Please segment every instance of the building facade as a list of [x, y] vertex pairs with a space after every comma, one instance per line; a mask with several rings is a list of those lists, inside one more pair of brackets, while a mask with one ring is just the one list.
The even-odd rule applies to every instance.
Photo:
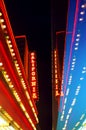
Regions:
[[86, 93], [85, 95], [86, 87], [85, 89], [86, 83], [86, 42], [86, 36], [85, 38], [86, 30], [86, 7], [86, 1], [84, 0], [69, 0], [68, 7], [68, 12], [66, 30], [65, 45], [64, 50], [63, 65], [62, 74], [61, 89], [63, 93], [63, 96], [60, 95], [60, 101], [58, 109], [57, 118], [57, 125], [55, 129], [56, 130], [85, 130], [86, 128]]
[[61, 86], [62, 80], [63, 64], [64, 49], [65, 37], [66, 24], [67, 10], [67, 0], [65, 1], [66, 0], [59, 1], [55, 0], [51, 0], [51, 41], [52, 57], [52, 130], [56, 130], [58, 115], [60, 99], [60, 96], [64, 95], [63, 94], [63, 92]]
[[[18, 129], [23, 130], [37, 130], [36, 126], [37, 126], [39, 122], [38, 117], [38, 113], [34, 99], [33, 99], [31, 91], [28, 80], [28, 63], [29, 61], [25, 58], [27, 58], [26, 56], [28, 53], [28, 51], [27, 51], [26, 52], [24, 56], [24, 64], [22, 61], [18, 48], [10, 23], [6, 9], [5, 5], [3, 0], [0, 0], [0, 129], [5, 130], [3, 129], [16, 130]], [[26, 47], [26, 51], [27, 49], [27, 47]], [[26, 45], [25, 43], [25, 47]]]

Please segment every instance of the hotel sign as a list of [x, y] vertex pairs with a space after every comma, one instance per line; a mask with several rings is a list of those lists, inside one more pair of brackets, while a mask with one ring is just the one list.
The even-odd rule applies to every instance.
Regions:
[[38, 95], [37, 92], [38, 94], [37, 87], [37, 74], [36, 61], [36, 56], [35, 52], [31, 52], [30, 55], [30, 83], [32, 95], [33, 99], [37, 100], [38, 99]]
[[55, 89], [55, 96], [61, 95], [60, 94], [58, 90], [58, 69], [57, 56], [57, 52], [58, 51], [54, 50], [54, 73], [55, 79], [54, 77]]
[[54, 77], [55, 91], [55, 96], [63, 96], [63, 93], [61, 85], [61, 79], [58, 77], [60, 77], [59, 68], [60, 70], [59, 65], [58, 61], [59, 63], [58, 58], [57, 50], [54, 50]]

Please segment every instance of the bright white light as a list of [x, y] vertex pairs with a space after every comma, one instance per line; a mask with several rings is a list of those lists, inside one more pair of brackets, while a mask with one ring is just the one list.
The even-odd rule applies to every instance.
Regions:
[[78, 50], [78, 47], [73, 48], [76, 50]]
[[62, 115], [60, 120], [63, 121], [63, 117], [65, 116]]
[[66, 104], [67, 100], [67, 98], [66, 96], [64, 103]]
[[8, 43], [11, 43], [10, 39], [9, 41], [8, 39]]
[[4, 19], [0, 19], [0, 22], [4, 22]]
[[7, 79], [9, 83], [11, 80], [10, 78]]
[[77, 38], [76, 41], [79, 41], [79, 38]]
[[77, 46], [80, 44], [78, 43], [74, 44]]
[[86, 73], [86, 71], [82, 71], [82, 73]]
[[6, 36], [7, 39], [9, 39], [9, 36]]
[[76, 65], [72, 65], [72, 69], [74, 66]]
[[81, 8], [85, 8], [85, 5], [81, 5]]
[[10, 44], [9, 47], [12, 48], [12, 44]]
[[8, 78], [10, 76], [6, 74], [5, 77]]
[[77, 90], [80, 90], [80, 86], [79, 87], [78, 85]]
[[0, 16], [2, 16], [2, 13], [0, 11]]
[[85, 78], [81, 77], [80, 80], [83, 80]]
[[68, 120], [69, 119], [69, 115], [67, 115], [66, 119]]
[[77, 37], [80, 37], [80, 34], [77, 34]]
[[65, 104], [63, 108], [65, 111]]
[[67, 127], [67, 124], [65, 124], [64, 127]]
[[68, 85], [72, 84], [70, 83], [72, 82], [68, 82]]
[[77, 122], [77, 124], [75, 126], [77, 127], [80, 123], [81, 122]]
[[66, 95], [70, 94], [69, 93], [69, 87], [66, 92]]
[[11, 130], [16, 130], [11, 126], [9, 126], [8, 129]]
[[76, 62], [72, 62], [73, 66], [75, 63]]
[[86, 119], [85, 119], [82, 125], [82, 129], [80, 130], [86, 130]]
[[76, 61], [75, 57], [74, 59], [73, 57], [73, 61]]
[[86, 70], [86, 67], [83, 67], [83, 70]]
[[18, 63], [15, 64], [18, 68], [19, 64]]
[[2, 28], [5, 29], [6, 27], [6, 25], [2, 25]]
[[5, 124], [7, 124], [5, 120], [1, 117], [0, 118], [0, 125]]
[[22, 74], [20, 71], [19, 73], [20, 77]]
[[81, 11], [80, 14], [82, 15], [86, 12], [83, 11]]
[[15, 53], [12, 53], [12, 56], [15, 56]]
[[79, 21], [83, 21], [83, 18], [80, 18]]
[[9, 122], [5, 121], [4, 118], [0, 117], [0, 130], [4, 130], [4, 129], [9, 130], [13, 130], [15, 129], [11, 126], [9, 126]]
[[70, 108], [68, 113], [70, 114], [72, 112], [72, 108]]
[[72, 75], [70, 75], [70, 79], [72, 79]]
[[12, 88], [15, 86], [11, 84], [10, 83], [9, 87]]
[[15, 49], [10, 49], [11, 52], [15, 51], [13, 50]]
[[74, 70], [74, 68], [71, 68], [71, 70]]
[[78, 95], [80, 88], [80, 86], [78, 86], [76, 90], [75, 96], [76, 95]]
[[69, 123], [68, 122], [68, 120], [66, 118], [65, 124]]
[[4, 65], [2, 64], [4, 63], [0, 62], [0, 66]]
[[76, 98], [74, 98], [72, 102], [71, 106], [74, 106], [76, 101]]
[[84, 118], [85, 114], [82, 114], [81, 118], [80, 116], [80, 120], [82, 120]]

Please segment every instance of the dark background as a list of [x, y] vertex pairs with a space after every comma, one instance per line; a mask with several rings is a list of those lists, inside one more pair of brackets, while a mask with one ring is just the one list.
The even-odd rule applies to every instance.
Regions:
[[52, 40], [51, 35], [52, 31], [54, 35], [55, 31], [57, 31], [64, 30], [66, 26], [66, 18], [67, 4], [67, 0], [51, 0], [53, 1], [47, 0], [6, 0], [5, 2], [8, 14], [13, 31], [15, 36], [20, 35], [26, 35], [27, 37], [29, 48], [29, 50], [35, 50], [37, 53], [37, 61], [38, 77], [39, 97], [39, 101], [37, 104], [39, 120], [39, 122], [41, 130], [51, 130], [52, 128], [52, 93], [51, 66], [51, 48]]

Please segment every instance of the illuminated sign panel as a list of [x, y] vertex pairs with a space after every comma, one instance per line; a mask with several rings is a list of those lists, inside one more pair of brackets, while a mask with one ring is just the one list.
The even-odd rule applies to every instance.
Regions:
[[58, 87], [58, 81], [59, 83], [58, 78], [58, 67], [57, 63], [58, 65], [57, 60], [57, 52], [58, 51], [54, 50], [54, 69], [55, 73], [54, 71], [55, 75], [54, 73], [55, 77], [55, 80], [54, 78], [55, 81], [54, 80], [55, 83], [55, 96], [61, 95], [60, 94], [60, 89], [59, 91], [60, 87], [59, 85]]
[[64, 80], [62, 86], [63, 84], [63, 87], [64, 97], [61, 97], [60, 102], [60, 111], [58, 115], [57, 128], [57, 130], [82, 130], [86, 129], [86, 86], [85, 88], [86, 84], [86, 16], [86, 1], [82, 0], [70, 0], [69, 5], [68, 15], [67, 32], [72, 32], [72, 34], [68, 35], [66, 35], [66, 44], [65, 48], [64, 65], [64, 69], [63, 78]]
[[32, 95], [33, 99], [37, 100], [38, 99], [38, 95], [37, 92], [38, 94], [37, 89], [37, 74], [36, 61], [36, 56], [35, 52], [31, 52], [30, 55], [30, 83]]
[[55, 96], [58, 96], [59, 95], [58, 88], [58, 82], [57, 69], [57, 60], [56, 51], [54, 51], [54, 61], [55, 73]]
[[54, 52], [54, 77], [55, 91], [55, 96], [63, 96], [62, 88], [61, 85], [61, 81], [60, 76], [59, 67], [58, 58], [57, 49], [55, 49]]

